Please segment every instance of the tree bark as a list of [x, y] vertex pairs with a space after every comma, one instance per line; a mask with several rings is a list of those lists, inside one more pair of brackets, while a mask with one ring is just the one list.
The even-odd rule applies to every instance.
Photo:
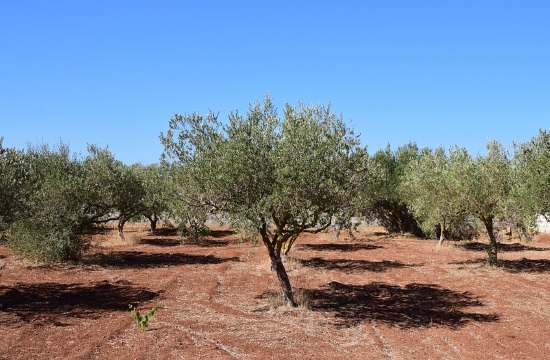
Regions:
[[497, 266], [498, 263], [497, 258], [498, 246], [494, 232], [493, 219], [492, 217], [488, 217], [483, 219], [482, 220], [486, 228], [489, 238], [489, 244], [486, 250], [488, 255], [487, 259], [489, 266]]
[[127, 220], [122, 216], [120, 216], [117, 227], [119, 236], [121, 240], [121, 241], [125, 241], [125, 239], [123, 231], [124, 226]]
[[278, 252], [275, 247], [270, 241], [269, 236], [267, 233], [267, 226], [265, 222], [259, 230], [262, 237], [262, 240], [267, 248], [271, 262], [271, 269], [275, 271], [277, 275], [281, 288], [283, 297], [283, 301], [286, 306], [290, 306], [295, 307], [297, 306], [293, 298], [292, 288], [285, 268], [282, 261], [281, 256], [281, 250], [282, 244], [276, 244], [278, 247]]
[[158, 217], [155, 215], [154, 215], [149, 218], [150, 223], [150, 227], [151, 233], [153, 233], [155, 232], [157, 227]]
[[446, 228], [445, 221], [442, 221], [440, 224], [440, 238], [438, 244], [438, 246], [441, 246], [445, 239], [445, 234]]
[[280, 256], [277, 256], [271, 257], [271, 252], [270, 255], [272, 265], [272, 269], [276, 269], [275, 270], [281, 287], [283, 298], [285, 305], [295, 307], [296, 303], [294, 302], [292, 290], [289, 279], [287, 273]]

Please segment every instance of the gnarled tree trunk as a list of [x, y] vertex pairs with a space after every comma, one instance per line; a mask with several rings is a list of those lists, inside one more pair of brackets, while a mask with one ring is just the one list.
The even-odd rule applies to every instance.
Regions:
[[494, 232], [493, 219], [492, 217], [488, 217], [482, 219], [488, 234], [489, 238], [489, 244], [486, 250], [488, 255], [487, 261], [490, 266], [497, 266], [498, 261], [497, 260], [498, 245], [496, 239]]
[[441, 246], [445, 239], [446, 226], [445, 221], [446, 220], [442, 220], [440, 223], [440, 236], [438, 244], [438, 246]]
[[127, 220], [122, 214], [119, 218], [118, 225], [117, 223], [118, 234], [121, 240], [121, 241], [125, 241], [125, 239], [123, 231], [124, 226]]
[[158, 219], [157, 215], [154, 213], [151, 215], [145, 215], [145, 217], [149, 220], [150, 224], [150, 229], [151, 233], [153, 233], [155, 232], [157, 227]]
[[281, 259], [280, 254], [278, 257], [275, 252], [273, 257], [270, 251], [270, 256], [272, 269], [275, 269], [281, 288], [285, 305], [296, 307], [296, 303], [294, 302], [292, 290], [288, 276], [285, 268]]
[[267, 233], [267, 225], [264, 223], [262, 227], [259, 229], [265, 246], [266, 246], [270, 257], [271, 263], [271, 269], [275, 270], [281, 287], [283, 298], [285, 305], [294, 307], [297, 306], [293, 298], [292, 290], [289, 279], [281, 258], [281, 251], [282, 243], [281, 246], [275, 246], [278, 244], [272, 244]]

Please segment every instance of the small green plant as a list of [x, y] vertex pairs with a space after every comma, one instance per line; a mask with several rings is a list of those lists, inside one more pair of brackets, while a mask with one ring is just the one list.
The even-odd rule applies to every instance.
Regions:
[[129, 308], [136, 323], [140, 328], [140, 329], [145, 331], [147, 330], [149, 325], [148, 323], [150, 318], [152, 318], [154, 314], [158, 309], [162, 307], [162, 306], [163, 305], [159, 304], [154, 307], [148, 312], [143, 316], [139, 312], [136, 307], [131, 304], [128, 304]]

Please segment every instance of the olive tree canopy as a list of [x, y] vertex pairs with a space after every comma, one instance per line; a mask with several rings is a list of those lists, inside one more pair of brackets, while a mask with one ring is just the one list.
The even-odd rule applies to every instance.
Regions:
[[478, 218], [484, 225], [489, 237], [489, 244], [487, 248], [488, 258], [488, 263], [492, 266], [497, 265], [497, 255], [498, 247], [495, 229], [495, 221], [506, 216], [509, 199], [512, 183], [512, 168], [508, 150], [499, 143], [491, 140], [487, 145], [487, 154], [484, 156], [477, 156], [470, 165], [463, 168], [463, 175], [461, 178], [461, 189], [460, 193], [466, 205], [465, 209], [467, 213]]
[[429, 233], [434, 227], [439, 226], [440, 235], [439, 244], [444, 241], [449, 230], [463, 222], [467, 215], [465, 211], [466, 207], [465, 198], [462, 193], [461, 179], [466, 175], [465, 169], [471, 165], [472, 159], [464, 148], [454, 147], [447, 152], [443, 148], [439, 147], [434, 150], [425, 150], [422, 155], [412, 161], [409, 166], [400, 185], [399, 190], [403, 197], [411, 207], [414, 213], [421, 221], [421, 225], [425, 233]]
[[513, 161], [513, 170], [514, 180], [511, 195], [511, 206], [517, 221], [529, 227], [534, 227], [534, 223], [537, 215], [543, 215], [549, 218], [550, 208], [550, 133], [541, 129], [537, 135], [528, 141], [517, 145], [515, 151]]
[[237, 112], [230, 114], [227, 124], [223, 125], [214, 113], [181, 115], [176, 115], [169, 121], [169, 130], [160, 136], [165, 149], [164, 155], [187, 169], [191, 181], [196, 185], [194, 194], [187, 194], [189, 201], [201, 206], [208, 206], [229, 216], [234, 224], [256, 229], [267, 250], [280, 282], [286, 304], [294, 305], [290, 283], [281, 258], [282, 254], [288, 253], [299, 234], [305, 231], [319, 231], [330, 226], [333, 220], [348, 213], [349, 196], [354, 194], [353, 187], [357, 181], [356, 166], [367, 152], [360, 148], [358, 138], [339, 116], [333, 114], [329, 106], [286, 105], [282, 119], [272, 103], [271, 97], [267, 96], [264, 101], [253, 104], [244, 116]]

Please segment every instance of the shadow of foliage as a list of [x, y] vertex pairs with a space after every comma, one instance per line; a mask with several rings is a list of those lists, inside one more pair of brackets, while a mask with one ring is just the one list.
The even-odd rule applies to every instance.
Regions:
[[184, 241], [177, 239], [155, 238], [147, 238], [139, 240], [139, 243], [149, 245], [163, 247], [171, 247], [183, 245], [192, 245], [202, 247], [223, 247], [229, 245], [229, 241], [201, 239], [201, 240], [197, 242], [191, 241]]
[[128, 311], [128, 304], [148, 301], [157, 298], [160, 294], [144, 288], [134, 286], [128, 282], [122, 281], [114, 283], [104, 281], [90, 285], [84, 285], [79, 283], [67, 284], [51, 283], [31, 284], [19, 283], [13, 286], [0, 286], [0, 312], [11, 313], [24, 322], [43, 323], [52, 323], [59, 326], [63, 326], [62, 319], [67, 317], [88, 318], [95, 319], [101, 317], [103, 312], [122, 311]]
[[227, 246], [229, 245], [229, 241], [214, 240], [202, 239], [196, 243], [191, 243], [191, 244], [202, 247], [222, 247]]
[[454, 261], [449, 264], [453, 265], [480, 265], [478, 266], [488, 265], [487, 260], [486, 258], [477, 258], [479, 259], [474, 259], [459, 261]]
[[499, 266], [503, 269], [509, 272], [516, 273], [533, 273], [537, 274], [546, 273], [550, 273], [550, 260], [542, 259], [531, 259], [523, 258], [519, 260], [499, 260]]
[[382, 246], [369, 244], [357, 243], [345, 243], [337, 244], [332, 243], [328, 244], [306, 244], [300, 245], [300, 249], [308, 250], [323, 251], [333, 251], [348, 252], [352, 252], [360, 250], [371, 250], [380, 249], [384, 247]]
[[[513, 252], [536, 251], [549, 251], [550, 249], [546, 248], [542, 248], [525, 245], [517, 243], [506, 244], [504, 243], [498, 243], [498, 252]], [[469, 242], [459, 245], [458, 246], [470, 251], [477, 251], [484, 252], [487, 250], [488, 244], [477, 242]]]
[[[530, 273], [535, 274], [550, 273], [550, 260], [542, 259], [531, 259], [524, 258], [517, 260], [498, 260], [498, 264], [497, 267], [509, 272], [514, 273]], [[481, 265], [479, 266], [487, 265], [487, 259], [471, 259], [473, 260], [458, 261], [450, 263], [456, 265]]]
[[405, 286], [399, 286], [376, 282], [365, 285], [349, 285], [336, 282], [331, 282], [322, 288], [308, 291], [310, 307], [313, 311], [333, 313], [336, 320], [334, 325], [342, 327], [356, 326], [362, 324], [364, 320], [370, 320], [405, 329], [438, 326], [443, 326], [456, 329], [465, 325], [470, 322], [491, 322], [499, 320], [499, 316], [495, 314], [484, 314], [463, 312], [463, 308], [485, 306], [481, 301], [468, 292], [458, 292], [432, 284], [409, 284]]
[[163, 236], [174, 236], [178, 235], [178, 229], [176, 228], [156, 228], [153, 233], [154, 235]]
[[317, 257], [312, 259], [300, 260], [300, 261], [303, 266], [331, 270], [337, 270], [349, 273], [360, 271], [383, 272], [393, 269], [422, 266], [421, 264], [405, 264], [395, 261], [371, 261], [361, 260], [339, 259], [331, 259], [329, 260]]
[[219, 238], [221, 238], [229, 236], [237, 234], [236, 233], [236, 232], [232, 230], [210, 230], [208, 234], [208, 237]]
[[102, 253], [95, 254], [84, 260], [85, 263], [91, 265], [97, 265], [110, 268], [148, 268], [163, 267], [184, 265], [203, 264], [201, 265], [219, 264], [230, 261], [240, 261], [238, 257], [226, 258], [221, 258], [211, 255], [194, 255], [178, 253], [155, 253], [122, 251], [120, 252], [114, 252], [106, 254]]
[[149, 245], [163, 247], [169, 247], [178, 246], [182, 244], [183, 243], [179, 240], [175, 239], [155, 238], [144, 238], [139, 241], [140, 244], [144, 244]]

